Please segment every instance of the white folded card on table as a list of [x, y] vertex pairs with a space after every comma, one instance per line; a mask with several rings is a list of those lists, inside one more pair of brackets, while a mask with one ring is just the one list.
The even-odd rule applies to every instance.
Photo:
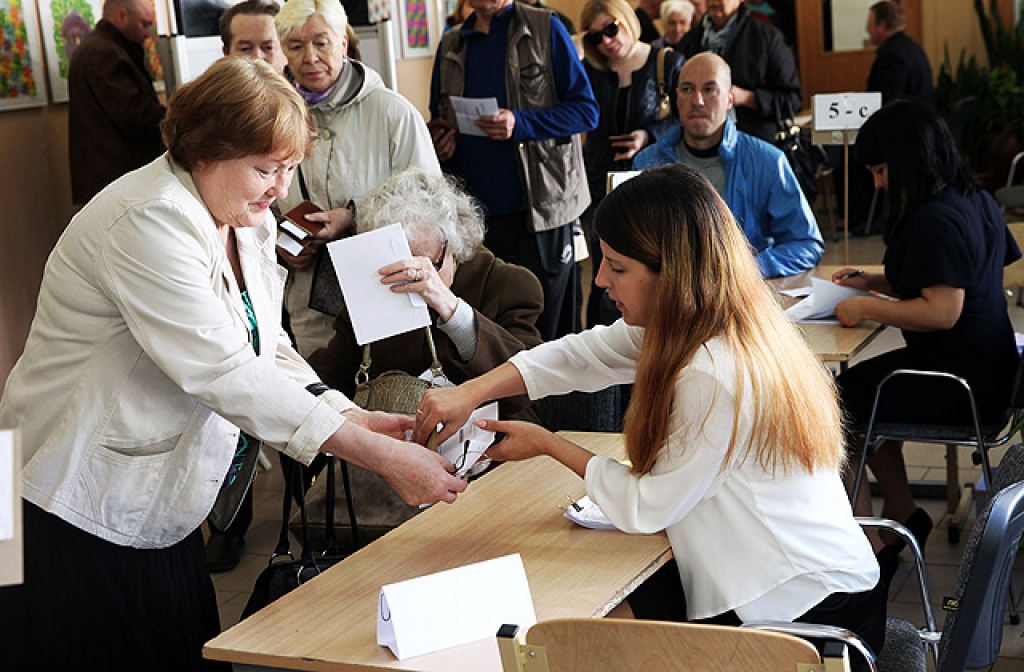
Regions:
[[492, 637], [501, 625], [512, 622], [525, 629], [537, 622], [523, 563], [519, 554], [513, 554], [384, 586], [380, 590], [377, 627], [378, 644], [389, 648], [399, 660]]
[[418, 292], [406, 294], [392, 292], [389, 286], [382, 284], [379, 269], [394, 262], [413, 257], [400, 223], [385, 227], [328, 243], [327, 247], [347, 306], [357, 344], [363, 345], [429, 325], [430, 318], [426, 303]]

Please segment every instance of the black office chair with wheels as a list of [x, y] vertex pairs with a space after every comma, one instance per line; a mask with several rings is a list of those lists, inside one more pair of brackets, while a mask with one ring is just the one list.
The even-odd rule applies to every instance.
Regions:
[[[926, 625], [919, 629], [907, 621], [893, 617], [887, 618], [885, 647], [873, 661], [868, 657], [870, 669], [882, 672], [923, 672], [927, 666], [927, 651], [931, 649], [935, 672], [958, 672], [989, 667], [997, 660], [1001, 646], [1010, 576], [1024, 530], [1024, 459], [1024, 447], [1015, 444], [1008, 451], [999, 467], [994, 484], [1012, 483], [997, 492], [977, 520], [968, 538], [951, 597], [945, 601], [953, 607], [948, 612], [941, 630], [936, 628], [931, 610], [931, 596], [926, 577], [919, 574]], [[812, 640], [835, 639], [849, 643], [852, 633], [839, 629], [809, 624], [758, 622], [743, 626], [795, 634]], [[916, 567], [923, 571], [923, 557], [913, 535], [899, 523], [882, 519], [859, 519], [862, 525], [880, 524], [901, 534], [914, 554]], [[850, 646], [856, 652], [864, 647]]]
[[[859, 459], [850, 501], [855, 503], [864, 480], [867, 457], [884, 441], [893, 440], [945, 445], [947, 452], [947, 506], [949, 515], [948, 537], [951, 544], [959, 541], [960, 531], [970, 511], [973, 489], [972, 483], [960, 488], [957, 460], [957, 446], [974, 447], [972, 458], [976, 464], [980, 464], [986, 484], [992, 483], [992, 473], [988, 453], [993, 448], [1007, 444], [1020, 428], [1021, 419], [1024, 415], [1024, 358], [1018, 365], [1009, 407], [999, 419], [989, 424], [982, 424], [969, 383], [962, 378], [943, 372], [902, 369], [891, 372], [878, 384], [870, 416], [866, 425], [852, 427], [851, 432], [864, 436], [864, 446]], [[970, 410], [971, 423], [967, 425], [946, 425], [911, 423], [878, 422], [879, 403], [886, 386], [892, 381], [907, 377], [930, 378], [934, 381], [951, 381], [958, 386], [964, 402]]]

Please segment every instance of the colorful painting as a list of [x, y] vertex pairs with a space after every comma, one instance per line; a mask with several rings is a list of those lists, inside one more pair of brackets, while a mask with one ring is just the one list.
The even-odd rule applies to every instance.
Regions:
[[46, 105], [47, 100], [43, 78], [43, 61], [38, 39], [38, 29], [33, 2], [29, 0], [0, 0], [0, 111]]
[[428, 10], [426, 0], [399, 0], [399, 5], [401, 10], [402, 48], [404, 58], [433, 57], [431, 21], [431, 14]]
[[54, 102], [66, 102], [68, 98], [68, 85], [67, 81], [70, 58], [83, 39], [90, 33], [102, 15], [102, 0], [39, 0], [40, 20], [52, 94]]

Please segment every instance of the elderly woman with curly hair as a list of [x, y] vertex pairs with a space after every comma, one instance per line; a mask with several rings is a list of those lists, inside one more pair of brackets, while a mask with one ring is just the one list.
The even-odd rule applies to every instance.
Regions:
[[[489, 371], [513, 355], [542, 342], [536, 323], [544, 304], [540, 283], [527, 269], [501, 261], [482, 245], [484, 232], [482, 211], [473, 199], [458, 188], [452, 179], [410, 168], [386, 181], [365, 200], [356, 219], [359, 233], [401, 222], [414, 257], [381, 268], [381, 281], [397, 292], [420, 294], [434, 317], [431, 333], [444, 374], [452, 382], [458, 384]], [[363, 348], [357, 344], [347, 309], [343, 307], [334, 324], [335, 334], [327, 346], [314, 352], [308, 360], [327, 384], [350, 395], [355, 394], [355, 378], [363, 357]], [[361, 526], [389, 528], [409, 518], [415, 509], [404, 504], [378, 476], [366, 470], [354, 469], [353, 480]], [[371, 344], [370, 379], [392, 369], [418, 376], [429, 368], [432, 360], [425, 330], [418, 329]], [[501, 401], [500, 417], [537, 420], [525, 395]]]

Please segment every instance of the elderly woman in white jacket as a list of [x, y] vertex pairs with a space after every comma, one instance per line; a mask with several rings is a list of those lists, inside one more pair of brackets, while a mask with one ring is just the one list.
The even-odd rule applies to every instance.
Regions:
[[109, 185], [73, 219], [47, 262], [35, 318], [24, 353], [10, 375], [0, 406], [0, 426], [20, 428], [23, 439], [25, 585], [0, 590], [0, 669], [99, 669], [202, 670], [201, 645], [220, 631], [215, 593], [204, 565], [201, 526], [217, 496], [242, 437], [254, 437], [306, 464], [319, 452], [335, 454], [383, 474], [409, 504], [452, 500], [466, 485], [448, 474], [453, 465], [432, 452], [397, 440], [410, 427], [397, 416], [364, 413], [337, 391], [315, 396], [306, 389], [320, 381], [291, 347], [279, 324], [284, 271], [274, 261], [275, 223], [268, 207], [287, 192], [296, 166], [307, 150], [313, 131], [305, 103], [283, 77], [260, 61], [228, 57], [174, 94], [162, 129], [168, 154]]

